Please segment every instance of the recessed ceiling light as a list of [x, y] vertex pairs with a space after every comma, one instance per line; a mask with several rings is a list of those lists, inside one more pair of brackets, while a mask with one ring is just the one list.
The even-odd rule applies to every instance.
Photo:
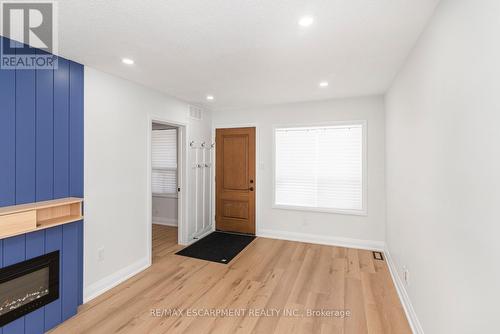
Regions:
[[206, 99], [210, 101], [214, 100], [214, 96], [212, 95], [208, 95], [207, 94]]
[[305, 16], [301, 18], [300, 18], [299, 22], [298, 22], [300, 26], [304, 27], [308, 27], [309, 26], [314, 22], [314, 18], [310, 16]]
[[122, 63], [129, 65], [133, 65], [134, 64], [134, 60], [133, 60], [129, 58], [122, 58]]
[[330, 84], [326, 81], [323, 81], [319, 83], [319, 86], [322, 87], [326, 87]]

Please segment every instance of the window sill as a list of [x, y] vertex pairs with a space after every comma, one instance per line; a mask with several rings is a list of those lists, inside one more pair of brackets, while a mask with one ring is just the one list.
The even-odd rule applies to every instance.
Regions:
[[152, 196], [155, 197], [164, 198], [168, 198], [177, 199], [178, 197], [178, 195], [176, 193], [170, 194], [157, 193], [153, 193]]
[[306, 207], [300, 206], [291, 206], [285, 205], [273, 204], [272, 207], [273, 209], [288, 210], [299, 211], [314, 212], [323, 213], [338, 214], [347, 215], [364, 216], [368, 215], [366, 210], [347, 210], [327, 208]]

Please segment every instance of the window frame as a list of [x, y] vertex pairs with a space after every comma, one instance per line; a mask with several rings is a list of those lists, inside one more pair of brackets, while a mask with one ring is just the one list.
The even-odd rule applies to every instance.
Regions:
[[[272, 176], [272, 209], [289, 210], [311, 212], [364, 216], [368, 216], [367, 203], [368, 195], [367, 168], [368, 164], [367, 157], [367, 120], [354, 120], [352, 121], [335, 121], [319, 123], [289, 124], [285, 124], [273, 125], [272, 130], [273, 144], [272, 159], [273, 167]], [[362, 129], [362, 209], [360, 210], [343, 209], [319, 207], [314, 207], [290, 205], [276, 204], [276, 138], [276, 130], [286, 128], [301, 128], [329, 126], [348, 126], [350, 125], [361, 125]]]

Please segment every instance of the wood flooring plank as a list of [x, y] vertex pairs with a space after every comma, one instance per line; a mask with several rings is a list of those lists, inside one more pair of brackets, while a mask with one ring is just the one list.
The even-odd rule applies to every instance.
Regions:
[[[267, 334], [271, 333], [386, 334], [405, 334], [411, 332], [385, 261], [374, 260], [370, 251], [263, 238], [257, 238], [227, 265], [174, 255], [183, 247], [177, 244], [177, 228], [159, 225], [152, 226], [153, 263], [151, 267], [80, 307], [78, 314], [54, 329], [50, 333], [104, 333], [197, 333], [236, 333], [241, 334], [258, 333]], [[224, 310], [244, 309], [246, 314], [237, 316], [186, 316], [186, 310]], [[350, 316], [306, 316], [309, 311], [333, 310], [350, 312]], [[160, 311], [184, 310], [183, 317], [173, 313], [158, 316]], [[258, 312], [268, 311], [269, 316], [254, 316]]]

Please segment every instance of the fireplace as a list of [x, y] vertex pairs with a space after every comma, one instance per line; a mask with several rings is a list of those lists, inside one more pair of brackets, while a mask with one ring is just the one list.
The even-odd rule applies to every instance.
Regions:
[[0, 269], [0, 327], [59, 298], [59, 250], [51, 253], [28, 260]]

